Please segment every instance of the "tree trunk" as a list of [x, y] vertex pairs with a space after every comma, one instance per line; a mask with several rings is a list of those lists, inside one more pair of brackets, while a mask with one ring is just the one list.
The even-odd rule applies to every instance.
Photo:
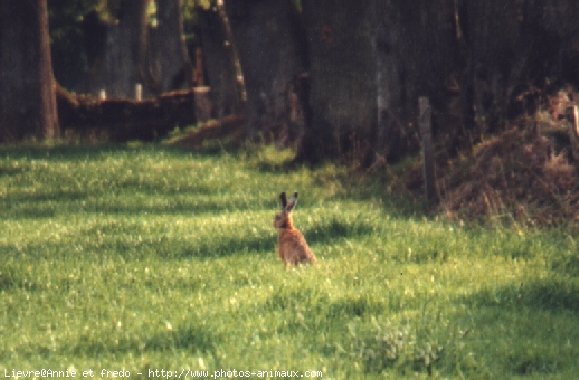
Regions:
[[192, 71], [192, 66], [184, 39], [183, 31], [182, 8], [182, 0], [159, 0], [157, 3], [157, 18], [159, 23], [157, 27], [151, 30], [151, 44], [150, 48], [152, 72], [154, 80], [161, 92], [165, 92], [176, 89], [189, 88], [193, 86]]
[[439, 134], [451, 128], [457, 128], [460, 122], [450, 120], [450, 104], [456, 94], [460, 75], [458, 42], [454, 22], [454, 0], [443, 0], [434, 2], [427, 0], [419, 0], [411, 2], [389, 1], [376, 1], [377, 31], [376, 35], [377, 61], [376, 79], [378, 102], [378, 126], [376, 134], [375, 147], [392, 161], [399, 159], [405, 154], [413, 152], [418, 148], [416, 121], [418, 97], [425, 96], [431, 98], [433, 110], [433, 128], [435, 133]]
[[225, 7], [230, 23], [238, 53], [247, 93], [247, 130], [249, 138], [253, 137], [256, 131], [269, 129], [284, 128], [290, 121], [291, 107], [289, 98], [296, 80], [304, 71], [304, 52], [300, 43], [295, 14], [290, 0], [255, 0], [243, 1], [231, 0], [225, 2]]
[[101, 66], [95, 68], [93, 83], [91, 87], [94, 94], [98, 93], [101, 89], [105, 89], [108, 98], [134, 98], [135, 86], [138, 82], [143, 85], [146, 95], [160, 92], [159, 84], [152, 79], [147, 55], [148, 43], [148, 29], [146, 12], [149, 0], [123, 0], [118, 25], [108, 25], [106, 32], [106, 38], [104, 55]]
[[311, 80], [309, 84], [309, 103], [311, 107], [311, 119], [307, 126], [299, 158], [315, 162], [327, 157], [335, 156], [361, 148], [358, 143], [364, 139], [366, 144], [376, 125], [376, 101], [377, 95], [375, 78], [376, 70], [376, 52], [374, 44], [375, 22], [374, 1], [353, 2], [346, 0], [323, 0], [317, 1], [305, 0], [303, 4], [303, 14], [307, 37], [310, 62], [309, 73]]
[[241, 93], [236, 76], [236, 54], [227, 31], [227, 20], [222, 19], [227, 15], [221, 16], [217, 10], [210, 9], [208, 10], [198, 9], [201, 42], [207, 76], [207, 83], [211, 88], [210, 96], [213, 104], [214, 116], [219, 119], [226, 115], [240, 112]]
[[471, 92], [471, 97], [474, 120], [477, 134], [494, 131], [501, 127], [505, 116], [505, 108], [508, 103], [510, 85], [519, 80], [524, 68], [527, 55], [527, 49], [519, 45], [522, 29], [522, 1], [514, 1], [506, 2], [498, 0], [490, 0], [481, 2], [465, 2], [465, 34], [467, 54], [466, 77], [465, 89]]
[[[557, 65], [553, 65], [557, 68], [557, 73], [562, 83], [571, 83], [575, 88], [579, 87], [579, 53], [579, 32], [577, 28], [577, 20], [579, 20], [579, 2], [572, 0], [567, 0], [547, 2], [542, 2], [538, 0], [528, 0], [530, 5], [540, 9], [539, 13], [541, 29], [543, 29], [547, 35], [555, 35], [559, 43], [555, 45], [560, 47], [557, 53], [550, 59], [556, 59]], [[550, 47], [546, 53], [550, 53], [554, 47]], [[543, 46], [548, 47], [550, 45], [544, 46], [550, 41], [545, 41]]]
[[36, 136], [40, 138], [55, 138], [58, 134], [58, 123], [56, 103], [55, 87], [50, 54], [47, 4], [46, 0], [27, 1], [15, 0], [3, 0], [0, 4], [0, 142], [15, 141], [27, 136]]
[[375, 153], [384, 154], [391, 160], [397, 160], [407, 153], [416, 151], [420, 148], [416, 122], [418, 96], [431, 97], [435, 111], [433, 127], [445, 125], [439, 116], [447, 113], [449, 98], [449, 83], [458, 73], [458, 54], [456, 32], [453, 24], [454, 4], [453, 0], [404, 2], [393, 0], [373, 0], [358, 2], [343, 0], [303, 0], [303, 9], [310, 61], [312, 121], [306, 131], [302, 155], [306, 159], [316, 161], [323, 158], [347, 154], [364, 166], [375, 160]]

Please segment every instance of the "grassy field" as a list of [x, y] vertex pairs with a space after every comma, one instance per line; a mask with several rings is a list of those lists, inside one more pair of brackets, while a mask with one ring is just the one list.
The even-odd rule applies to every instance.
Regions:
[[[217, 370], [255, 371], [253, 378], [272, 374], [257, 371], [290, 370], [327, 379], [385, 378], [576, 379], [579, 372], [579, 240], [565, 229], [538, 230], [519, 227], [464, 227], [411, 214], [377, 192], [378, 184], [347, 180], [347, 172], [331, 164], [314, 169], [286, 166], [290, 152], [274, 153], [270, 147], [253, 154], [235, 153], [192, 154], [157, 145], [129, 147], [0, 147], [0, 371], [48, 369], [85, 371], [92, 368], [99, 379], [102, 369], [131, 371], [131, 378], [147, 377], [153, 370], [206, 370], [212, 379]], [[301, 192], [294, 221], [301, 228], [318, 258], [318, 266], [285, 270], [275, 254], [276, 235], [272, 222], [281, 190]]]

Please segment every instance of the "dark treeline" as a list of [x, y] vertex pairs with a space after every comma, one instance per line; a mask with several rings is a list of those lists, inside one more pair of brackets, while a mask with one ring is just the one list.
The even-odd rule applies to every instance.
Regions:
[[31, 134], [46, 138], [58, 135], [52, 100], [56, 86], [48, 73], [54, 71], [57, 81], [73, 92], [97, 95], [104, 89], [110, 98], [133, 97], [135, 83], [141, 83], [144, 97], [155, 97], [172, 90], [204, 85], [211, 87], [212, 118], [237, 113], [245, 113], [247, 139], [263, 132], [291, 136], [301, 159], [313, 162], [347, 155], [368, 166], [379, 156], [392, 162], [419, 149], [417, 118], [418, 96], [428, 96], [432, 105], [434, 138], [450, 155], [478, 140], [483, 135], [501, 130], [509, 118], [534, 111], [543, 94], [579, 84], [579, 3], [575, 0], [497, 0], [479, 1], [457, 0], [371, 0], [354, 2], [349, 0], [226, 0], [222, 2], [183, 0], [49, 1], [52, 61], [47, 53], [46, 1], [5, 0], [0, 7], [0, 141], [12, 141]]

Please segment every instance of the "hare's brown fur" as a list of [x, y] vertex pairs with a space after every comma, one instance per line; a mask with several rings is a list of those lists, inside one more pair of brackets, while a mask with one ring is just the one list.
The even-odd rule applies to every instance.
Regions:
[[309, 247], [302, 233], [294, 227], [291, 213], [297, 201], [297, 191], [292, 198], [287, 203], [285, 193], [280, 193], [280, 199], [282, 203], [282, 209], [275, 217], [274, 222], [274, 226], [278, 231], [278, 254], [286, 266], [291, 265], [305, 264], [307, 263], [311, 264], [315, 263], [316, 259], [313, 253]]

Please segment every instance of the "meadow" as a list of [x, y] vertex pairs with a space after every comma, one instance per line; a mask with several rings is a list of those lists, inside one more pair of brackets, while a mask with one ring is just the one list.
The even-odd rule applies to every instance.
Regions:
[[[149, 377], [149, 370], [207, 370], [211, 376], [217, 370], [258, 371], [289, 370], [326, 379], [355, 379], [359, 378], [574, 379], [579, 372], [579, 240], [566, 228], [541, 229], [521, 226], [489, 226], [449, 222], [426, 216], [384, 193], [382, 184], [368, 178], [353, 178], [346, 169], [329, 163], [313, 168], [288, 164], [292, 153], [265, 147], [251, 153], [221, 151], [194, 153], [158, 145], [119, 146], [32, 146], [0, 147], [0, 377], [12, 370], [94, 370], [98, 379], [102, 369], [131, 371], [131, 377]], [[273, 217], [279, 206], [277, 196], [283, 190], [301, 192], [293, 220], [306, 237], [318, 259], [318, 265], [286, 270], [277, 257]]]

